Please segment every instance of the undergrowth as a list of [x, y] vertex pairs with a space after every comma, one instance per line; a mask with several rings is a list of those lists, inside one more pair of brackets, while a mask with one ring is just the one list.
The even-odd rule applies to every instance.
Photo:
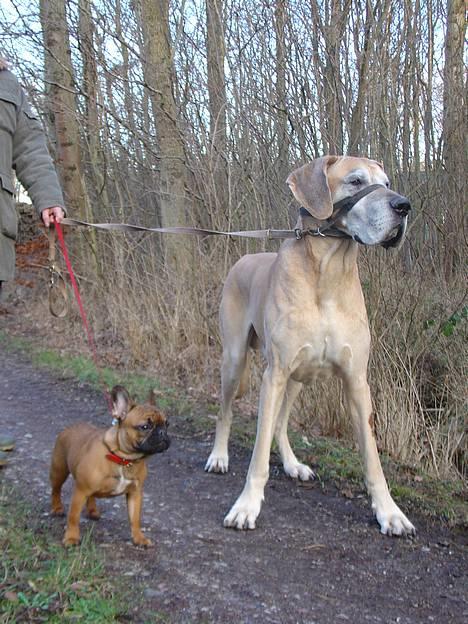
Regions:
[[117, 578], [111, 579], [105, 571], [104, 563], [90, 538], [90, 531], [85, 532], [81, 545], [75, 549], [65, 550], [57, 541], [45, 519], [38, 517], [36, 513], [10, 485], [0, 488], [0, 549], [2, 553], [0, 585], [0, 624], [15, 624], [21, 622], [47, 622], [51, 624], [80, 621], [96, 623], [125, 622], [124, 590]]

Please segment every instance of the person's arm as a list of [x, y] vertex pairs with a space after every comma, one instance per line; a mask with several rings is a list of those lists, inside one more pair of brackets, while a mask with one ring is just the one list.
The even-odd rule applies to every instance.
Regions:
[[53, 220], [61, 221], [65, 215], [64, 200], [57, 174], [48, 150], [44, 133], [41, 125], [36, 115], [31, 110], [24, 93], [21, 89], [21, 104], [19, 109], [16, 129], [13, 139], [13, 166], [20, 181], [28, 193], [37, 211], [47, 228]]

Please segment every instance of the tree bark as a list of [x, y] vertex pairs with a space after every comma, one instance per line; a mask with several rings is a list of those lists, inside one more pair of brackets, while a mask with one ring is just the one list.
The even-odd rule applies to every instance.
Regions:
[[45, 52], [45, 78], [47, 93], [47, 105], [49, 116], [56, 140], [57, 163], [63, 187], [66, 202], [71, 214], [75, 217], [87, 218], [87, 205], [85, 188], [83, 184], [78, 119], [76, 107], [76, 93], [69, 40], [65, 0], [40, 0], [40, 15], [43, 33]]
[[[145, 44], [145, 58], [143, 63], [146, 83], [150, 92], [160, 154], [160, 194], [161, 218], [163, 226], [181, 225], [192, 221], [190, 212], [187, 208], [186, 184], [188, 176], [182, 136], [177, 123], [177, 112], [173, 89], [174, 73], [168, 11], [169, 7], [169, 0], [141, 0], [142, 21]], [[165, 240], [166, 262], [173, 264], [178, 270], [189, 263], [187, 256], [191, 245], [176, 242], [175, 237], [168, 236]]]
[[285, 20], [286, 0], [277, 0], [275, 8], [276, 53], [276, 93], [277, 103], [276, 130], [278, 145], [278, 172], [280, 188], [283, 188], [288, 174], [289, 165], [288, 161], [289, 145], [287, 124], [288, 122], [286, 90], [286, 66], [285, 43]]
[[448, 208], [443, 216], [446, 230], [445, 251], [445, 274], [447, 281], [453, 277], [455, 267], [462, 261], [461, 249], [457, 243], [459, 235], [463, 230], [465, 218], [466, 194], [466, 145], [467, 137], [466, 99], [463, 55], [466, 26], [465, 17], [465, 0], [447, 0], [447, 27], [445, 43], [445, 52], [443, 114], [443, 150], [442, 154], [446, 180], [444, 185], [446, 194], [450, 197]]
[[225, 50], [223, 12], [224, 5], [223, 0], [206, 0], [206, 37], [207, 59], [207, 71], [210, 118], [210, 166], [213, 183], [213, 193], [215, 208], [222, 206], [228, 201], [226, 156], [227, 144], [227, 129], [226, 110], [227, 100], [224, 68], [225, 58]]

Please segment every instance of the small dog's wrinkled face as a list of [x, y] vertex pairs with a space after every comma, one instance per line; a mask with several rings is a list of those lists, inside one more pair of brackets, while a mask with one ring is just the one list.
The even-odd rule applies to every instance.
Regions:
[[141, 453], [148, 455], [163, 452], [169, 448], [170, 442], [168, 435], [168, 423], [163, 413], [157, 409], [154, 403], [154, 396], [152, 392], [148, 403], [143, 405], [136, 405], [131, 402], [127, 391], [122, 386], [115, 386], [111, 393], [113, 404], [113, 416], [119, 422], [118, 437], [121, 450], [128, 453]]
[[408, 199], [391, 190], [388, 178], [381, 165], [375, 161], [367, 159], [349, 157], [330, 165], [328, 172], [328, 178], [333, 204], [346, 197], [351, 197], [371, 185], [379, 185], [379, 188], [361, 198], [347, 214], [343, 216], [335, 224], [358, 242], [367, 245], [374, 245], [395, 246], [401, 241], [405, 234], [410, 206]]
[[167, 422], [163, 414], [157, 410], [154, 406], [147, 405], [133, 407], [128, 414], [127, 419], [132, 427], [135, 434], [133, 443], [134, 449], [147, 455], [162, 452], [168, 449], [170, 442], [167, 431], [168, 427]]

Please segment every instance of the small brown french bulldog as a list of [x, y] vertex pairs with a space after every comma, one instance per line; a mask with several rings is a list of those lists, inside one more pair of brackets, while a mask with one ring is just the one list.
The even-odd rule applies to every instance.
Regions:
[[88, 516], [93, 519], [100, 519], [95, 499], [126, 494], [132, 538], [135, 545], [150, 546], [152, 542], [144, 536], [140, 527], [143, 487], [147, 472], [145, 457], [164, 451], [170, 446], [166, 417], [156, 408], [152, 392], [148, 404], [138, 405], [131, 402], [127, 390], [121, 386], [115, 386], [111, 392], [114, 419], [112, 428], [103, 430], [86, 423], [80, 423], [67, 428], [58, 435], [52, 456], [50, 472], [52, 508], [53, 515], [64, 515], [64, 508], [61, 499], [61, 487], [71, 472], [75, 482], [63, 542], [65, 546], [77, 545], [80, 540], [79, 520], [82, 509], [86, 502]]

